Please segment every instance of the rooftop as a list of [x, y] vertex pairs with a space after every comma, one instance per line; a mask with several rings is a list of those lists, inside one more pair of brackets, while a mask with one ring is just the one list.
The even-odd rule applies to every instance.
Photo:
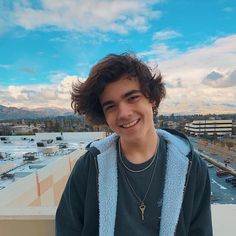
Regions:
[[[0, 190], [5, 188], [12, 183], [17, 181], [23, 178], [48, 165], [49, 163], [54, 162], [58, 159], [63, 157], [78, 149], [84, 149], [86, 145], [100, 134], [96, 132], [91, 133], [63, 133], [65, 134], [57, 133], [39, 133], [35, 135], [27, 136], [0, 136]], [[45, 146], [39, 145], [37, 146], [38, 143], [46, 143]], [[48, 139], [51, 142], [47, 144]]]

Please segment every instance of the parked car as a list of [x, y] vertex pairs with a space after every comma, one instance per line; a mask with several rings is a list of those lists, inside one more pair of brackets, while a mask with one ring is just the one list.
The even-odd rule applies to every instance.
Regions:
[[226, 179], [225, 178], [225, 182], [230, 183], [236, 183], [236, 177], [230, 177]]
[[227, 159], [225, 160], [224, 161], [225, 164], [230, 164], [232, 162], [228, 159]]
[[216, 174], [218, 177], [230, 175], [229, 174], [228, 172], [224, 170], [218, 169], [216, 172]]

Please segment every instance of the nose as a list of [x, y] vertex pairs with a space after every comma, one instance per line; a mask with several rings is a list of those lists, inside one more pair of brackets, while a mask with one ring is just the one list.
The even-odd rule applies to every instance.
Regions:
[[124, 120], [128, 118], [132, 115], [132, 110], [130, 105], [124, 102], [122, 102], [118, 105], [118, 109], [117, 112], [118, 112], [117, 116], [119, 120]]

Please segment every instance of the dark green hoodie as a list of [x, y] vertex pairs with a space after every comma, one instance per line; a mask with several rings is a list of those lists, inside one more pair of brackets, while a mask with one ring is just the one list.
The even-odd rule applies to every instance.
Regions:
[[[88, 236], [112, 236], [115, 232], [115, 227], [117, 207], [118, 187], [118, 177], [116, 151], [116, 144], [118, 136], [114, 134], [106, 138], [92, 143], [89, 148], [87, 153], [79, 159], [74, 168], [68, 181], [56, 213], [56, 236], [77, 236], [81, 235]], [[165, 236], [183, 236], [187, 235], [192, 236], [212, 236], [212, 227], [210, 205], [210, 182], [207, 168], [205, 164], [194, 151], [188, 140], [184, 135], [174, 131], [157, 130], [159, 136], [163, 137], [167, 143], [167, 163], [163, 195], [163, 202], [161, 212], [160, 230], [156, 235]]]

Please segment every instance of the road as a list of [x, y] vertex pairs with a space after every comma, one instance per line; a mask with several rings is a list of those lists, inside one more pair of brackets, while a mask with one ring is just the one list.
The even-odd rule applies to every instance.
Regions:
[[233, 186], [229, 183], [227, 183], [226, 184], [225, 179], [231, 177], [229, 176], [218, 177], [216, 174], [216, 169], [214, 166], [213, 168], [209, 168], [209, 172], [211, 180], [211, 188], [213, 196], [212, 199], [212, 203], [227, 204], [236, 204], [236, 188], [232, 187]]
[[[216, 174], [217, 167], [213, 167], [208, 169], [209, 171], [210, 176], [211, 180], [211, 188], [213, 196], [212, 197], [212, 204], [236, 204], [236, 188], [235, 188], [229, 183], [225, 183], [225, 179], [230, 177], [232, 176], [228, 176], [218, 177]], [[218, 161], [223, 163], [224, 159], [221, 156], [217, 155], [213, 155], [207, 151], [203, 151], [203, 153], [213, 158]], [[196, 148], [197, 150], [197, 139], [195, 138], [190, 137], [190, 139], [195, 149]], [[236, 163], [231, 163], [227, 165], [231, 167], [235, 169], [236, 169]]]

